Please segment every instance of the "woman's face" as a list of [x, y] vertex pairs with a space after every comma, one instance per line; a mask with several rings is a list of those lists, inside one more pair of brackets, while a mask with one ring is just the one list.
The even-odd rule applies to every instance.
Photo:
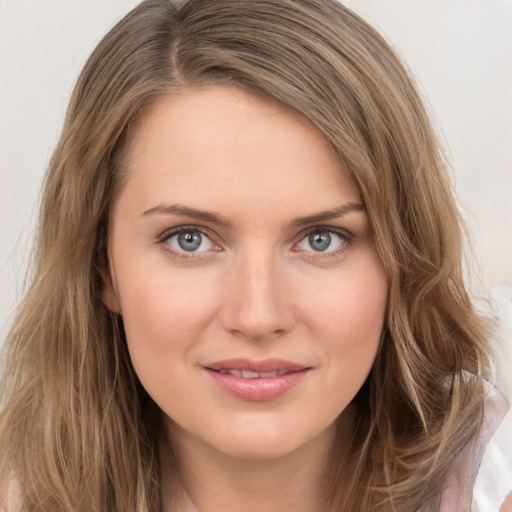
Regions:
[[323, 438], [332, 438], [334, 420], [344, 411], [366, 379], [376, 356], [386, 308], [387, 279], [372, 238], [358, 189], [323, 138], [296, 115], [237, 89], [224, 87], [197, 88], [161, 101], [137, 124], [128, 154], [129, 178], [113, 208], [111, 243], [113, 287], [105, 286], [105, 303], [122, 317], [133, 366], [144, 387], [164, 413], [170, 433], [178, 445], [194, 444], [234, 457], [254, 459], [278, 457]]

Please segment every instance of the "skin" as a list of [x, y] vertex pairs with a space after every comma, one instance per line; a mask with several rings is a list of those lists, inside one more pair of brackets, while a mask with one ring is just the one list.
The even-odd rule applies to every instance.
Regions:
[[512, 491], [511, 491], [500, 508], [500, 512], [512, 512]]
[[[384, 321], [388, 287], [385, 271], [378, 255], [359, 191], [322, 136], [295, 114], [235, 88], [205, 86], [162, 99], [137, 123], [127, 156], [129, 177], [113, 208], [111, 239], [112, 281], [105, 286], [104, 301], [111, 310], [122, 315], [133, 365], [144, 387], [163, 411], [168, 434], [180, 461], [182, 500], [173, 504], [171, 482], [176, 480], [164, 443], [162, 451], [162, 488], [165, 510], [213, 512], [230, 510], [258, 512], [323, 510], [321, 486], [338, 422], [342, 436], [349, 437], [352, 415], [350, 403], [365, 380], [374, 362]], [[272, 358], [285, 359], [309, 368], [300, 383], [275, 400], [252, 401], [233, 396], [217, 386], [204, 367], [208, 362], [241, 357], [256, 361]], [[184, 251], [174, 229], [202, 230], [200, 250]], [[325, 251], [313, 246], [309, 235], [320, 231], [328, 232], [331, 240]], [[214, 214], [216, 219], [177, 209], [175, 205]], [[343, 209], [325, 220], [311, 218], [324, 211]]]

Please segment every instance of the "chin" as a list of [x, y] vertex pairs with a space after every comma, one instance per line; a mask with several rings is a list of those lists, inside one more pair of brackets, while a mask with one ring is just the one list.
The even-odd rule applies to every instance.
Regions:
[[229, 442], [224, 445], [218, 446], [224, 454], [229, 456], [234, 459], [250, 461], [262, 461], [282, 458], [295, 452], [304, 444], [301, 441], [292, 439], [288, 436], [260, 436], [262, 437], [248, 439], [243, 437]]
[[205, 441], [218, 451], [234, 459], [252, 461], [260, 461], [283, 458], [305, 450], [329, 449], [334, 439], [335, 431], [334, 425], [319, 429], [318, 426], [307, 426], [303, 424], [301, 429], [298, 421], [291, 425], [286, 423], [278, 424], [271, 422], [259, 425], [253, 421], [251, 425], [235, 427], [227, 431], [224, 425], [224, 432], [220, 435]]

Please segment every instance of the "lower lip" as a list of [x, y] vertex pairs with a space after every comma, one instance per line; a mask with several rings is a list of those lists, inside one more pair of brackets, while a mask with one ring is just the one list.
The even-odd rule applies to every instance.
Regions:
[[224, 391], [238, 398], [249, 401], [267, 401], [274, 400], [284, 395], [301, 382], [306, 375], [309, 369], [288, 373], [283, 375], [270, 378], [260, 378], [248, 379], [218, 372], [210, 369], [206, 369], [207, 372], [218, 386]]

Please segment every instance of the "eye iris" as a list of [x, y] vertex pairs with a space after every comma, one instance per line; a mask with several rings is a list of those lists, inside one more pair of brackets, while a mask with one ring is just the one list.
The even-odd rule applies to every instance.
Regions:
[[189, 252], [197, 250], [200, 246], [202, 241], [200, 233], [195, 232], [185, 232], [178, 235], [178, 243], [181, 249]]
[[321, 252], [326, 250], [330, 246], [331, 242], [331, 235], [327, 232], [316, 232], [309, 235], [309, 242], [311, 247], [316, 251]]

